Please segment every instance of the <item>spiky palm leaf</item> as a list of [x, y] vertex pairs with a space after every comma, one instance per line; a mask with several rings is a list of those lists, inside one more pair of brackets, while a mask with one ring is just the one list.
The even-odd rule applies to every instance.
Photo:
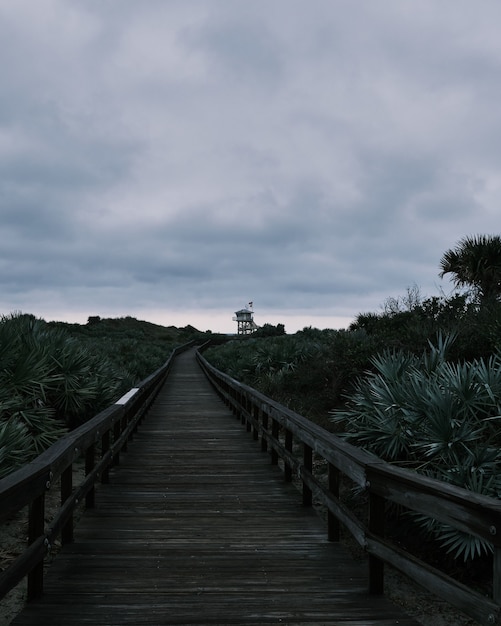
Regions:
[[[344, 424], [346, 432], [342, 435], [350, 441], [371, 451], [386, 460], [404, 462], [427, 475], [491, 497], [501, 497], [499, 434], [495, 425], [500, 418], [501, 378], [501, 361], [498, 356], [468, 363], [448, 363], [446, 356], [450, 341], [447, 337], [439, 338], [436, 345], [420, 359], [398, 352], [385, 352], [372, 361], [377, 371], [358, 381], [345, 409], [333, 412], [333, 421]], [[483, 555], [490, 550], [489, 544], [443, 525], [427, 517], [415, 515], [418, 524], [457, 556], [468, 559]]]
[[[480, 447], [465, 461], [465, 465], [459, 465], [449, 468], [444, 468], [431, 472], [426, 472], [431, 476], [467, 489], [476, 493], [499, 498], [501, 494], [501, 480], [499, 476], [499, 466], [500, 456], [497, 450]], [[411, 514], [411, 516], [422, 530], [429, 536], [434, 537], [441, 547], [445, 548], [448, 554], [452, 554], [454, 559], [462, 558], [464, 562], [490, 554], [493, 550], [493, 546], [490, 542], [465, 532], [441, 523], [434, 519], [420, 514]]]
[[462, 238], [455, 248], [445, 252], [440, 262], [441, 277], [447, 274], [453, 274], [454, 282], [457, 287], [471, 286], [477, 293], [482, 303], [499, 298], [501, 291], [501, 237], [497, 235], [475, 235]]
[[31, 460], [36, 454], [33, 440], [26, 426], [20, 421], [13, 419], [7, 420], [0, 420], [0, 478], [10, 473], [17, 468]]

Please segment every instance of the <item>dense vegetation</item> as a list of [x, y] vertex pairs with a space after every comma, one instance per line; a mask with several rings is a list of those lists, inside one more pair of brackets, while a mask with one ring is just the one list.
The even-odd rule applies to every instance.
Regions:
[[66, 432], [82, 423], [119, 398], [122, 394], [163, 364], [174, 347], [202, 335], [190, 326], [182, 329], [164, 327], [139, 321], [133, 318], [111, 319], [90, 318], [87, 325], [46, 322], [31, 315], [17, 313], [0, 318], [0, 477], [32, 459]]
[[[292, 336], [234, 341], [206, 352], [207, 357], [215, 366], [334, 431], [341, 436], [387, 460], [488, 496], [501, 497], [501, 251], [501, 238], [480, 236], [463, 239], [454, 250], [445, 253], [440, 266], [443, 274], [452, 273], [457, 287], [467, 288], [448, 297], [421, 298], [419, 290], [413, 286], [402, 299], [388, 299], [381, 313], [359, 314], [348, 330], [320, 330], [308, 328]], [[468, 561], [490, 552], [490, 545], [426, 519], [418, 518], [417, 522], [428, 537], [438, 539], [441, 545], [454, 556]]]

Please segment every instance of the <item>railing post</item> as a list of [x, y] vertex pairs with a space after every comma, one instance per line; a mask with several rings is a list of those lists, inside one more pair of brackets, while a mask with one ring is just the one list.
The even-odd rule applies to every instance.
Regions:
[[[95, 464], [95, 444], [93, 444], [86, 450], [85, 461], [85, 474], [86, 476], [91, 473], [94, 468]], [[86, 496], [86, 502], [85, 504], [86, 508], [93, 508], [95, 505], [95, 488], [93, 485]]]
[[[73, 488], [73, 468], [71, 463], [63, 472], [61, 475], [61, 505], [71, 496]], [[73, 523], [73, 512], [71, 512], [70, 517], [61, 529], [61, 542], [63, 545], [72, 542], [74, 530]]]
[[222, 385], [223, 395], [223, 400], [226, 406], [231, 410], [232, 406], [230, 398], [232, 391], [229, 385], [226, 381], [224, 381], [220, 384]]
[[[339, 482], [340, 472], [332, 463], [328, 463], [328, 488], [330, 493], [337, 499], [339, 499]], [[328, 509], [327, 519], [328, 529], [328, 541], [338, 542], [340, 539], [340, 525], [339, 521], [333, 513]]]
[[234, 415], [238, 418], [239, 418], [238, 404], [238, 394], [237, 390], [232, 387], [230, 390], [231, 400], [231, 408]]
[[498, 605], [501, 605], [501, 547], [497, 546], [494, 546], [493, 561], [493, 589], [492, 593], [493, 599]]
[[[41, 493], [31, 504], [29, 508], [29, 527], [28, 532], [30, 545], [44, 533], [45, 503], [45, 493]], [[33, 569], [29, 572], [28, 576], [27, 599], [30, 601], [39, 598], [43, 592], [43, 575], [44, 565], [42, 560], [35, 565]]]
[[[292, 453], [293, 436], [291, 431], [287, 428], [285, 431], [285, 447], [288, 452]], [[284, 461], [284, 473], [286, 482], [292, 482], [292, 467], [285, 458]]]
[[[120, 421], [121, 423], [120, 434], [124, 432], [127, 428], [128, 423], [129, 419], [128, 418], [128, 414], [124, 414], [124, 415]], [[123, 443], [122, 450], [127, 453], [128, 438], [126, 438]]]
[[[118, 440], [120, 438], [121, 430], [121, 419], [119, 419], [114, 423], [113, 432], [113, 443], [115, 444]], [[113, 458], [113, 465], [115, 466], [119, 465], [120, 461], [120, 452], [117, 448]]]
[[132, 422], [134, 422], [133, 427], [130, 431], [127, 440], [128, 442], [132, 442], [135, 434], [138, 429], [138, 424], [141, 418], [142, 402], [135, 398], [132, 406], [127, 415], [126, 427], [128, 428]]
[[226, 400], [226, 403], [229, 408], [234, 415], [235, 415], [234, 396], [235, 392], [233, 388], [228, 385]]
[[[385, 501], [383, 497], [369, 492], [369, 531], [379, 538], [384, 538], [385, 530]], [[372, 594], [384, 594], [384, 561], [370, 553], [369, 558], [369, 592]]]
[[243, 418], [246, 424], [246, 430], [247, 432], [251, 432], [252, 428], [252, 423], [250, 418], [252, 409], [252, 404], [250, 399], [246, 394], [244, 397], [243, 403], [245, 411], [245, 415]]
[[255, 421], [253, 425], [253, 439], [258, 442], [259, 434], [259, 428], [260, 410], [258, 406], [254, 404], [252, 409], [253, 413], [253, 417]]
[[[101, 445], [101, 456], [103, 457], [109, 452], [110, 448], [110, 433], [108, 429], [102, 436]], [[101, 477], [101, 483], [105, 484], [109, 483], [109, 464], [103, 470]]]
[[261, 449], [263, 452], [267, 452], [268, 448], [268, 442], [266, 436], [268, 433], [268, 415], [267, 413], [263, 411], [262, 414], [262, 429], [263, 427], [261, 442]]
[[[272, 436], [275, 441], [279, 440], [280, 425], [278, 421], [272, 418]], [[276, 449], [272, 446], [271, 457], [271, 461], [272, 465], [278, 465], [278, 453]]]
[[233, 413], [237, 419], [240, 419], [240, 414], [238, 408], [238, 391], [234, 388], [232, 386], [231, 391], [231, 406]]
[[[309, 445], [305, 444], [303, 446], [303, 458], [304, 468], [312, 474], [313, 472], [313, 456], [312, 449]], [[311, 489], [307, 486], [303, 480], [302, 490], [303, 494], [303, 506], [312, 506], [312, 493]]]
[[247, 405], [246, 400], [242, 391], [240, 391], [238, 395], [238, 411], [240, 415], [240, 422], [243, 426], [247, 426], [247, 430], [250, 430], [249, 426], [250, 426], [245, 415], [247, 409]]

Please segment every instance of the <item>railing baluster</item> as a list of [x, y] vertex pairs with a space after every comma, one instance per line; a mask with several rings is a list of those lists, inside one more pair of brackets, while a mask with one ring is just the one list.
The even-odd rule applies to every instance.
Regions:
[[495, 545], [494, 549], [493, 560], [493, 599], [496, 603], [501, 605], [501, 547]]
[[[120, 421], [121, 422], [120, 433], [124, 432], [127, 428], [128, 422], [128, 415], [124, 415]], [[123, 452], [127, 452], [127, 446], [130, 435], [129, 436], [129, 437], [125, 439], [123, 444], [122, 447]]]
[[[304, 443], [303, 457], [303, 461], [305, 469], [309, 471], [313, 475], [313, 459], [312, 448], [308, 445]], [[302, 489], [303, 495], [303, 506], [312, 506], [312, 492], [310, 488], [303, 481], [303, 485]]]
[[244, 419], [246, 424], [246, 428], [247, 432], [251, 432], [252, 428], [252, 422], [250, 416], [251, 416], [252, 406], [251, 399], [246, 395], [244, 395], [243, 405], [244, 405], [245, 410], [245, 414]]
[[[116, 443], [120, 437], [121, 431], [121, 420], [118, 418], [114, 425], [113, 430], [113, 443]], [[114, 453], [113, 460], [113, 466], [119, 465], [120, 461], [120, 452], [117, 448]]]
[[245, 413], [246, 405], [246, 401], [242, 391], [240, 391], [238, 395], [238, 400], [239, 412], [241, 420], [241, 425], [246, 425], [247, 421]]
[[[332, 463], [328, 463], [328, 487], [329, 491], [335, 498], [339, 499], [339, 494], [340, 472]], [[328, 529], [328, 541], [338, 542], [340, 539], [340, 523], [336, 516], [328, 509], [327, 519]]]
[[[280, 425], [278, 421], [272, 418], [272, 436], [274, 440], [278, 442], [279, 438]], [[271, 461], [272, 465], [278, 465], [278, 453], [274, 446], [272, 447], [271, 456]]]
[[252, 405], [253, 417], [255, 421], [253, 425], [253, 439], [258, 442], [259, 434], [259, 429], [260, 411], [259, 407], [255, 404]]
[[235, 389], [231, 389], [231, 395], [232, 405], [231, 403], [232, 410], [234, 414], [237, 418], [240, 418], [240, 416], [238, 408], [238, 391]]
[[[72, 495], [73, 485], [73, 467], [71, 463], [63, 472], [61, 475], [61, 505]], [[73, 511], [69, 518], [62, 528], [61, 531], [61, 541], [63, 545], [73, 541], [74, 526], [73, 523]]]
[[[28, 532], [30, 545], [44, 533], [45, 503], [45, 493], [34, 499], [29, 508], [29, 528]], [[43, 592], [43, 576], [44, 564], [42, 559], [28, 574], [27, 599], [31, 601], [40, 597]]]
[[[292, 454], [293, 442], [293, 435], [290, 430], [286, 429], [285, 432], [285, 446], [286, 450]], [[284, 458], [284, 473], [286, 482], [292, 482], [292, 468], [289, 462]]]
[[232, 389], [232, 404], [233, 412], [236, 418], [240, 420], [241, 417], [239, 409], [239, 393], [237, 389]]
[[263, 452], [267, 452], [268, 448], [268, 442], [266, 436], [264, 436], [268, 434], [268, 414], [264, 411], [261, 412], [262, 418], [262, 424], [263, 432], [261, 440], [261, 449]]
[[[385, 501], [383, 497], [369, 492], [369, 531], [379, 538], [383, 538], [385, 531]], [[370, 553], [369, 558], [369, 591], [373, 594], [384, 594], [384, 561]]]
[[[91, 473], [94, 468], [95, 464], [95, 445], [93, 444], [86, 450], [85, 461], [85, 472], [86, 476]], [[86, 502], [85, 504], [86, 508], [93, 508], [95, 505], [95, 488], [93, 485], [86, 496]]]
[[[103, 457], [109, 452], [110, 448], [110, 433], [108, 429], [102, 436], [101, 443], [101, 457]], [[109, 483], [109, 464], [103, 471], [101, 477], [101, 483], [105, 484]]]

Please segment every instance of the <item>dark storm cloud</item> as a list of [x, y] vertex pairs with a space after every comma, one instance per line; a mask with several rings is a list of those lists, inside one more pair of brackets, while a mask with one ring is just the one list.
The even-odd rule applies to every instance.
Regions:
[[325, 325], [380, 307], [386, 298], [399, 296], [414, 283], [428, 296], [450, 287], [438, 278], [440, 254], [471, 232], [494, 233], [499, 227], [501, 152], [498, 144], [501, 53], [498, 31], [501, 8], [492, 0], [479, 7], [463, 0], [418, 3], [333, 0], [256, 2], [193, 0], [132, 1], [6, 0], [0, 8], [0, 52], [3, 60], [0, 96], [0, 275], [2, 312], [22, 309], [53, 318], [84, 318], [89, 314], [134, 315], [153, 320], [173, 312], [213, 311], [222, 318], [251, 300], [266, 313], [315, 319], [325, 315]]

